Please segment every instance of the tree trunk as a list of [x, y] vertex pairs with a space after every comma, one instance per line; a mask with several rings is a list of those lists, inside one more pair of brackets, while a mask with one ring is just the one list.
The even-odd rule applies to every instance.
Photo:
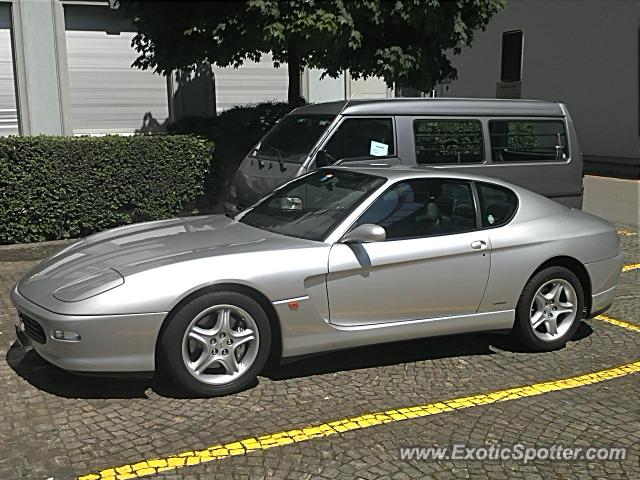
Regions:
[[288, 83], [288, 103], [291, 105], [299, 105], [303, 102], [301, 100], [300, 83], [300, 74], [301, 70], [300, 59], [296, 50], [292, 44], [289, 44], [287, 53]]

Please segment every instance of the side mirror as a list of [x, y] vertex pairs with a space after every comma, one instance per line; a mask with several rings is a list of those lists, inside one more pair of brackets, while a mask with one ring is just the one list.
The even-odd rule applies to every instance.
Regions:
[[384, 228], [378, 225], [372, 224], [362, 224], [344, 235], [342, 239], [342, 243], [357, 243], [380, 242], [384, 241], [386, 238], [386, 232]]
[[324, 150], [319, 150], [316, 154], [315, 158], [316, 168], [320, 168], [332, 165], [334, 163], [332, 158], [330, 154], [329, 154]]

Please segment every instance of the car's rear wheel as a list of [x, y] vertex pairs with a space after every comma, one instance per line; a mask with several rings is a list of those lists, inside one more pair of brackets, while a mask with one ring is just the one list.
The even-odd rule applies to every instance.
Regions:
[[240, 391], [253, 383], [267, 361], [271, 343], [271, 331], [268, 319], [260, 304], [248, 296], [235, 292], [221, 292], [206, 293], [188, 302], [172, 314], [160, 338], [159, 351], [159, 365], [177, 385], [193, 394], [208, 396], [218, 396]]
[[514, 336], [527, 349], [539, 351], [553, 350], [563, 347], [574, 335], [579, 326], [584, 305], [584, 296], [582, 286], [576, 275], [567, 268], [560, 266], [552, 266], [537, 273], [527, 283], [520, 297], [516, 310], [516, 322], [514, 326]]

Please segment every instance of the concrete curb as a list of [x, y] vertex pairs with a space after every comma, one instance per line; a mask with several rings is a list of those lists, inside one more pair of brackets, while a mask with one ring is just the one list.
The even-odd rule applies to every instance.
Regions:
[[61, 240], [24, 244], [0, 245], [0, 262], [36, 261], [41, 260], [61, 250], [70, 244], [76, 241], [76, 239], [68, 239], [66, 240]]

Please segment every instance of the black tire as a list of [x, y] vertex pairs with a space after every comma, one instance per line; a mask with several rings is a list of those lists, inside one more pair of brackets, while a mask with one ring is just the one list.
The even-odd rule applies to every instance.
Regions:
[[[516, 318], [513, 330], [512, 336], [521, 346], [530, 351], [550, 351], [564, 347], [569, 340], [573, 338], [580, 324], [584, 307], [584, 294], [580, 280], [571, 270], [561, 266], [553, 266], [544, 269], [537, 273], [527, 282], [519, 299], [516, 309]], [[547, 282], [556, 279], [561, 279], [569, 282], [576, 292], [577, 300], [577, 313], [572, 325], [561, 337], [553, 340], [542, 340], [535, 335], [531, 323], [531, 307], [535, 293]]]
[[[184, 391], [199, 396], [209, 397], [226, 395], [246, 389], [254, 383], [257, 376], [262, 370], [269, 356], [271, 345], [271, 327], [266, 314], [258, 302], [248, 296], [235, 292], [220, 291], [205, 293], [189, 301], [170, 315], [159, 339], [158, 350], [158, 374], [166, 377]], [[244, 310], [252, 316], [258, 328], [259, 338], [259, 343], [257, 355], [253, 363], [242, 375], [230, 382], [222, 385], [213, 385], [205, 383], [195, 378], [189, 371], [184, 363], [182, 356], [182, 341], [186, 330], [194, 318], [210, 306], [225, 304], [236, 306]]]

